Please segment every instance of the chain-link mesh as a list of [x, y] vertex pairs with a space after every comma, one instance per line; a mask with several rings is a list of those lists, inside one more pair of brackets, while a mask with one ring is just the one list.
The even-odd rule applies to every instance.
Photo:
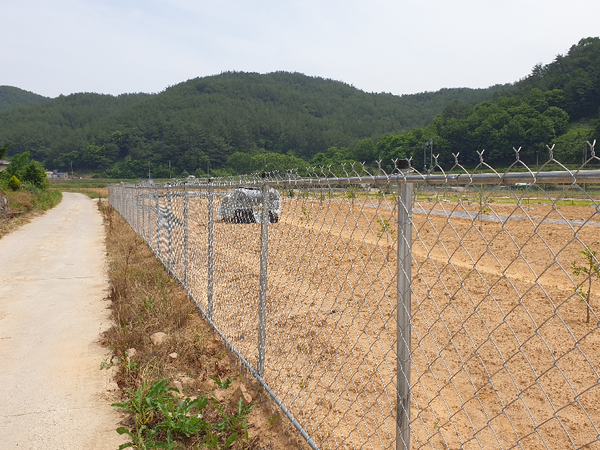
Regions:
[[110, 186], [110, 202], [142, 236], [175, 277], [182, 282], [202, 312], [313, 448], [552, 449], [600, 448], [600, 337], [598, 317], [600, 294], [597, 251], [600, 247], [600, 162], [590, 144], [592, 156], [579, 170], [569, 170], [553, 158], [534, 171], [519, 160], [501, 174], [482, 161], [474, 170], [467, 170], [458, 163], [446, 172], [437, 164], [430, 174], [401, 167], [397, 160], [393, 173], [368, 174], [362, 166], [345, 168], [343, 177], [333, 175], [328, 168], [313, 169], [307, 178], [292, 174], [261, 178], [205, 180], [167, 185]]

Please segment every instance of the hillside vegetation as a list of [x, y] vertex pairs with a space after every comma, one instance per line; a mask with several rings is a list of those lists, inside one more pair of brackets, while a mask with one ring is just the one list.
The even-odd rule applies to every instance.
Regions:
[[472, 105], [500, 94], [505, 87], [499, 86], [488, 89], [444, 89], [438, 92], [406, 96], [366, 93], [344, 83], [295, 73], [280, 72], [267, 74], [229, 72], [219, 75], [195, 79], [173, 86], [158, 94], [136, 94], [113, 96], [87, 93], [62, 96], [39, 105], [17, 108], [0, 114], [0, 141], [11, 142], [9, 153], [29, 152], [49, 168], [68, 170], [72, 162], [74, 170], [100, 172], [119, 177], [142, 176], [148, 172], [148, 163], [155, 177], [168, 176], [169, 160], [175, 173], [201, 171], [230, 167], [227, 160], [236, 152], [250, 155], [263, 151], [276, 153], [285, 164], [302, 158], [306, 161], [331, 147], [353, 147], [361, 139], [402, 132], [429, 123], [450, 102], [456, 100]]
[[0, 111], [4, 110], [8, 110], [19, 106], [23, 106], [42, 103], [48, 100], [48, 98], [34, 93], [10, 86], [0, 86]]
[[0, 142], [10, 142], [9, 155], [26, 151], [49, 168], [86, 172], [124, 178], [147, 176], [149, 168], [154, 178], [192, 174], [229, 174], [260, 170], [280, 170], [314, 164], [335, 166], [344, 161], [360, 161], [375, 166], [378, 159], [412, 157], [418, 169], [429, 163], [429, 155], [423, 160], [423, 144], [429, 141], [445, 166], [453, 162], [453, 153], [460, 153], [461, 162], [474, 166], [479, 160], [477, 152], [484, 150], [488, 162], [498, 165], [510, 164], [514, 159], [513, 147], [522, 147], [521, 156], [528, 163], [548, 158], [546, 144], [557, 143], [557, 155], [570, 164], [580, 163], [584, 142], [598, 136], [598, 112], [600, 105], [600, 38], [583, 39], [548, 65], [535, 65], [531, 74], [512, 84], [494, 86], [487, 89], [443, 89], [439, 91], [400, 96], [383, 93], [367, 93], [341, 82], [294, 73], [280, 72], [265, 74], [234, 72], [190, 80], [168, 88], [159, 94], [125, 94], [118, 97], [87, 93], [59, 97], [40, 104], [12, 108], [0, 113]]

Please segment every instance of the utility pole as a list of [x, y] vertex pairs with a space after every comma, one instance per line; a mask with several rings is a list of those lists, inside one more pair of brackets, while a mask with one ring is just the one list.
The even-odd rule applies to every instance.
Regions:
[[73, 174], [72, 159], [70, 162], [71, 174], [71, 178], [73, 178]]
[[169, 161], [169, 179], [170, 179], [172, 178], [171, 173], [171, 161]]
[[[423, 154], [424, 172], [428, 172], [427, 173], [431, 172], [433, 164], [433, 155], [432, 157], [433, 149], [433, 139], [429, 139], [431, 140], [428, 142], [423, 143]], [[426, 152], [428, 146], [430, 149], [430, 163], [429, 170], [427, 169], [426, 158]]]
[[432, 170], [433, 166], [433, 139], [431, 138], [429, 143], [430, 151], [430, 171]]
[[148, 162], [148, 178], [149, 182], [151, 178], [150, 166], [150, 162]]

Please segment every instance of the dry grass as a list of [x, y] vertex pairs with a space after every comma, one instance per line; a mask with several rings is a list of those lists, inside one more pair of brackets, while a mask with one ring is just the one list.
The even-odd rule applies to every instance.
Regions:
[[86, 195], [93, 199], [102, 198], [108, 198], [108, 187], [61, 187], [61, 191], [66, 192], [81, 193]]
[[4, 216], [0, 216], [0, 238], [27, 223], [47, 210], [55, 206], [60, 202], [61, 196], [52, 191], [44, 192], [40, 195], [25, 189], [20, 189], [17, 191], [7, 190], [2, 192], [7, 196], [11, 210], [11, 214]]
[[[261, 401], [259, 390], [251, 381], [246, 380], [220, 339], [199, 313], [183, 288], [168, 273], [143, 240], [139, 238], [111, 206], [99, 202], [99, 207], [104, 217], [107, 232], [108, 270], [111, 288], [112, 316], [115, 325], [103, 335], [103, 343], [112, 350], [112, 363], [116, 364], [116, 380], [119, 387], [135, 389], [145, 383], [149, 384], [162, 379], [169, 380], [170, 385], [178, 388], [188, 397], [208, 395], [230, 414], [233, 410], [225, 398], [243, 382], [253, 398], [254, 408], [248, 417], [249, 425], [249, 440], [239, 440], [230, 448], [265, 449], [277, 449], [288, 448], [288, 438], [284, 437], [274, 418], [278, 413], [272, 412], [266, 401]], [[206, 420], [220, 421], [221, 417], [215, 407], [208, 407], [203, 415]], [[149, 336], [157, 332], [167, 333], [167, 340], [161, 345], [153, 345]], [[229, 389], [221, 391], [211, 377], [215, 376], [221, 380], [234, 379]], [[198, 441], [191, 439], [185, 448], [197, 448]], [[128, 357], [128, 351], [135, 348], [135, 357]]]

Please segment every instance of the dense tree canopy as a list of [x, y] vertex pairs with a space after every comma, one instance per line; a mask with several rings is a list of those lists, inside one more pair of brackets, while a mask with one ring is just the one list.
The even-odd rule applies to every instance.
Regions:
[[547, 157], [546, 144], [557, 143], [557, 154], [567, 163], [581, 162], [582, 149], [588, 139], [598, 138], [600, 133], [600, 38], [586, 38], [547, 65], [536, 65], [530, 75], [514, 84], [493, 86], [487, 89], [443, 89], [439, 91], [401, 96], [383, 93], [367, 93], [341, 82], [294, 73], [278, 72], [267, 74], [228, 72], [215, 76], [193, 79], [168, 88], [159, 94], [128, 94], [113, 96], [85, 93], [49, 99], [35, 105], [15, 106], [0, 112], [0, 142], [12, 142], [9, 154], [26, 152], [52, 169], [71, 169], [119, 177], [142, 177], [150, 173], [155, 177], [184, 174], [228, 174], [299, 167], [307, 164], [338, 167], [345, 162], [359, 161], [376, 168], [379, 160], [385, 161], [384, 169], [390, 169], [389, 160], [411, 156], [417, 169], [429, 164], [430, 154], [440, 154], [440, 163], [451, 164], [457, 152], [463, 164], [474, 165], [480, 161], [477, 152], [485, 150], [486, 160], [496, 165], [510, 164], [514, 159], [513, 147], [522, 147], [521, 158], [529, 163]]
[[453, 164], [455, 154], [460, 153], [460, 163], [473, 166], [479, 162], [478, 152], [485, 151], [485, 161], [499, 167], [510, 164], [515, 158], [514, 148], [521, 148], [520, 158], [528, 164], [535, 164], [546, 161], [549, 156], [546, 145], [556, 144], [555, 156], [565, 163], [578, 164], [586, 157], [587, 140], [600, 139], [600, 38], [587, 38], [574, 45], [565, 56], [559, 55], [548, 66], [536, 65], [529, 76], [515, 84], [515, 89], [504, 93], [492, 101], [486, 100], [474, 106], [458, 101], [450, 102], [441, 114], [435, 117], [432, 124], [398, 136], [392, 135], [383, 137], [377, 144], [380, 157], [385, 160], [400, 156], [413, 157], [415, 166], [420, 169], [429, 165], [430, 147], [423, 148], [425, 143], [432, 142], [435, 154], [440, 154], [439, 161], [446, 166]]
[[48, 186], [48, 182], [45, 170], [41, 163], [31, 159], [29, 153], [25, 151], [25, 153], [13, 155], [11, 159], [11, 164], [7, 166], [6, 170], [0, 173], [0, 184], [7, 184], [10, 179], [14, 177], [19, 181], [19, 187], [21, 182], [27, 182], [39, 189], [46, 189]]
[[526, 91], [530, 89], [537, 88], [543, 91], [554, 91], [559, 93], [554, 105], [563, 109], [575, 120], [588, 117], [598, 116], [600, 101], [600, 37], [591, 37], [580, 40], [578, 44], [572, 46], [566, 55], [558, 55], [554, 61], [547, 65], [537, 64], [529, 76], [516, 85]]
[[[381, 136], [392, 133], [397, 134], [428, 123], [450, 102], [459, 100], [471, 106], [498, 95], [510, 86], [496, 86], [489, 89], [444, 89], [438, 92], [403, 96], [366, 93], [344, 83], [295, 73], [279, 72], [264, 75], [253, 73], [228, 72], [216, 76], [194, 79], [171, 87], [156, 95], [138, 94], [111, 96], [87, 93], [62, 96], [39, 105], [15, 108], [0, 114], [0, 139], [12, 141], [11, 152], [29, 152], [49, 168], [68, 169], [105, 173], [112, 176], [142, 176], [148, 173], [148, 164], [154, 176], [168, 175], [169, 162], [174, 173], [220, 170], [236, 172], [244, 169], [239, 154], [247, 154], [254, 162], [259, 160], [256, 154], [269, 155], [267, 165], [280, 167], [283, 161], [299, 163], [307, 161], [332, 147], [352, 149], [366, 138], [372, 144]], [[368, 162], [375, 156], [371, 147]]]
[[49, 99], [40, 95], [11, 86], [0, 86], [0, 110], [8, 110], [15, 107], [28, 105], [41, 103]]

